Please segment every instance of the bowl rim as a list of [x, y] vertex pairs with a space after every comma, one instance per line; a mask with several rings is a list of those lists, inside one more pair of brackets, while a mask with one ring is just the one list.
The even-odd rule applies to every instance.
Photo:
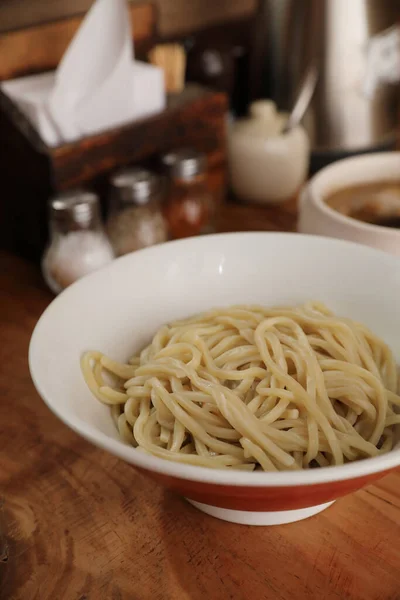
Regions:
[[[37, 322], [31, 337], [28, 354], [29, 369], [35, 388], [47, 406], [61, 421], [77, 434], [96, 446], [141, 469], [168, 477], [195, 482], [220, 486], [267, 488], [319, 485], [360, 478], [394, 469], [400, 465], [400, 447], [380, 456], [356, 461], [340, 465], [307, 470], [266, 472], [262, 471], [248, 472], [231, 469], [210, 468], [179, 463], [147, 454], [125, 443], [121, 440], [113, 439], [81, 419], [65, 413], [59, 405], [53, 403], [44, 383], [37, 378], [35, 363], [40, 351], [41, 331], [45, 322], [57, 308], [61, 304], [79, 287], [84, 286], [88, 287], [91, 280], [100, 277], [112, 270], [117, 262], [137, 260], [141, 254], [158, 253], [165, 244], [159, 244], [118, 258], [108, 265], [75, 282], [54, 299], [45, 309]], [[393, 264], [394, 269], [399, 267], [398, 258], [383, 251], [350, 241], [322, 236], [297, 233], [259, 231], [261, 232], [241, 232], [223, 233], [166, 242], [166, 244], [175, 246], [206, 243], [211, 240], [235, 237], [243, 239], [269, 237], [308, 239], [314, 242], [334, 246], [343, 246], [375, 256], [379, 254], [382, 260]]]
[[[381, 234], [385, 234], [387, 238], [400, 239], [400, 230], [393, 229], [380, 225], [364, 222], [343, 214], [328, 205], [323, 198], [318, 188], [321, 182], [326, 175], [334, 174], [345, 166], [350, 166], [355, 163], [374, 163], [378, 160], [383, 164], [388, 160], [399, 163], [400, 170], [400, 151], [386, 151], [348, 157], [337, 161], [325, 167], [313, 176], [309, 182], [305, 184], [302, 193], [308, 201], [309, 201], [328, 218], [348, 227], [351, 227], [367, 234], [373, 232]], [[336, 189], [337, 192], [347, 187], [339, 185]]]

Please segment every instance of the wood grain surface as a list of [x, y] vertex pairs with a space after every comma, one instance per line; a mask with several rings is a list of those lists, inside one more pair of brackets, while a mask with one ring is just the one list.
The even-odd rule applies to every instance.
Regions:
[[[159, 27], [162, 34], [169, 35], [195, 30], [213, 23], [247, 16], [255, 10], [257, 0], [197, 0], [154, 0], [159, 12]], [[0, 31], [14, 30], [40, 23], [47, 22], [80, 14], [89, 9], [94, 0], [0, 0]], [[142, 0], [131, 0], [136, 3]]]
[[[27, 354], [30, 335], [39, 316], [51, 299], [36, 268], [7, 254], [0, 255], [0, 561], [0, 600], [177, 600], [307, 600], [400, 600], [400, 471], [395, 472], [374, 485], [341, 500], [319, 515], [303, 522], [269, 528], [254, 528], [226, 523], [208, 517], [138, 473], [130, 466], [83, 441], [50, 413], [35, 391], [29, 375]], [[220, 214], [220, 229], [272, 229], [293, 228], [295, 220], [293, 205], [277, 210], [227, 205]]]

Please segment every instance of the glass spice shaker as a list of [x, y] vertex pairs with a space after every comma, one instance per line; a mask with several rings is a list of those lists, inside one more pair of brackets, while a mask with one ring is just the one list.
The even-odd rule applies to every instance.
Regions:
[[192, 149], [183, 149], [167, 154], [163, 160], [164, 165], [170, 165], [170, 171], [171, 177], [168, 197], [165, 209], [165, 214], [168, 222], [170, 235], [174, 239], [198, 235], [212, 232], [214, 228], [214, 209], [212, 196], [207, 186], [206, 159], [204, 154]]
[[113, 175], [110, 181], [111, 188], [109, 216], [107, 226], [107, 231], [115, 252], [118, 256], [149, 246], [167, 241], [167, 229], [161, 207], [161, 185], [159, 177], [147, 170], [140, 168], [127, 168], [119, 171]]
[[50, 242], [44, 254], [42, 261], [42, 271], [47, 284], [53, 292], [57, 294], [79, 278], [105, 265], [113, 260], [114, 254], [103, 228], [100, 215], [99, 198], [95, 193], [81, 189], [76, 189], [59, 194], [50, 200]]

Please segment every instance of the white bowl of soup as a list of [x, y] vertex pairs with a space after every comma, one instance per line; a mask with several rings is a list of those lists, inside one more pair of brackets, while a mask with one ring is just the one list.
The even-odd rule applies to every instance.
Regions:
[[[52, 411], [76, 433], [188, 499], [196, 507], [213, 516], [233, 522], [257, 525], [288, 523], [314, 515], [329, 506], [336, 499], [369, 484], [400, 465], [398, 376], [396, 367], [400, 360], [400, 275], [398, 259], [365, 246], [318, 236], [270, 233], [245, 233], [204, 236], [160, 245], [122, 257], [105, 268], [76, 282], [53, 301], [40, 319], [33, 334], [29, 352], [30, 370], [37, 390]], [[140, 482], [132, 468], [132, 497]]]
[[301, 195], [298, 228], [300, 232], [323, 235], [358, 242], [400, 256], [400, 152], [383, 152], [349, 158], [336, 162], [317, 173], [304, 188]]

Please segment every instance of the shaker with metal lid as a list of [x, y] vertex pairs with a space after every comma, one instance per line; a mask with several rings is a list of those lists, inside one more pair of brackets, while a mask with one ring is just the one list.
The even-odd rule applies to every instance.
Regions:
[[168, 222], [171, 238], [180, 238], [207, 233], [213, 230], [214, 209], [212, 196], [207, 186], [206, 158], [204, 154], [193, 149], [186, 148], [166, 154], [162, 160], [164, 165], [169, 168], [170, 176], [169, 194], [165, 212]]
[[140, 168], [125, 168], [115, 173], [110, 179], [110, 206], [107, 230], [116, 255], [122, 255], [149, 246], [166, 241], [167, 237], [167, 231], [161, 208], [162, 189], [159, 177], [147, 170]]
[[42, 269], [45, 280], [54, 293], [58, 293], [79, 278], [108, 263], [114, 258], [112, 248], [105, 234], [101, 220], [98, 195], [83, 189], [76, 189], [59, 194], [50, 200], [50, 243], [44, 255], [42, 262]]

